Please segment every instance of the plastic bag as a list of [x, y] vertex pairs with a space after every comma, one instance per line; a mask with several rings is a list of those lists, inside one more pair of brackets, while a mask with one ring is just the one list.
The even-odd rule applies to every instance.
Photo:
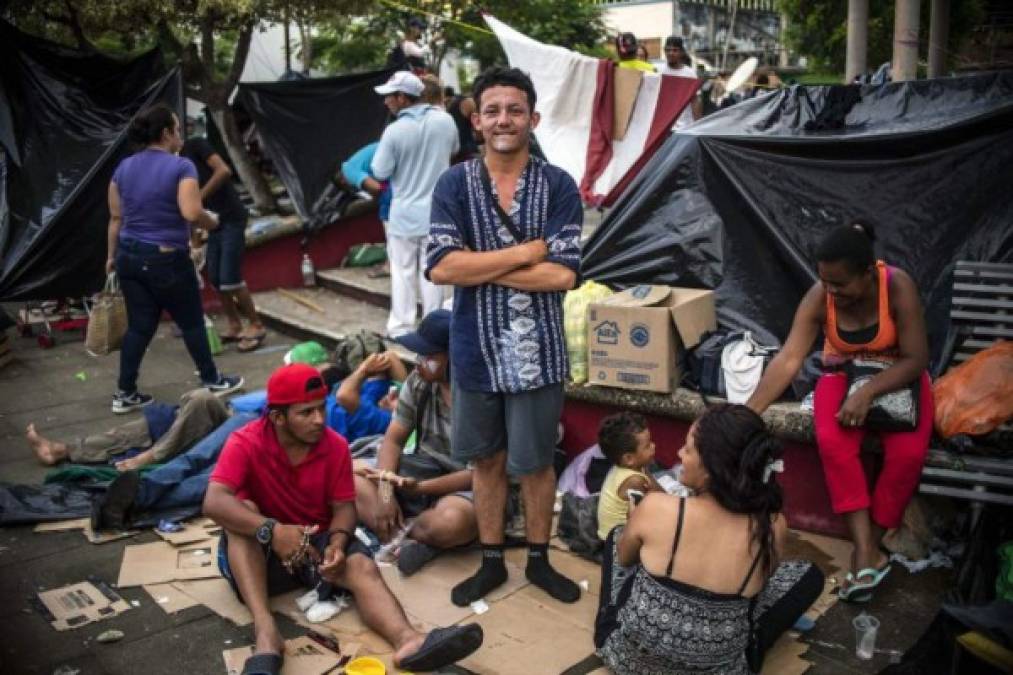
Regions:
[[572, 381], [577, 384], [587, 383], [588, 377], [587, 330], [587, 306], [593, 302], [598, 302], [614, 293], [608, 287], [593, 281], [587, 281], [577, 289], [567, 292], [564, 301], [564, 327]]
[[119, 349], [127, 329], [127, 312], [124, 298], [118, 284], [115, 273], [108, 275], [104, 289], [96, 295], [90, 313], [85, 342], [86, 351], [93, 356], [106, 355]]
[[1013, 342], [1004, 341], [976, 354], [964, 364], [952, 369], [936, 381], [933, 387], [935, 403], [935, 429], [942, 438], [949, 438], [959, 434], [980, 435], [987, 434], [1013, 416]]

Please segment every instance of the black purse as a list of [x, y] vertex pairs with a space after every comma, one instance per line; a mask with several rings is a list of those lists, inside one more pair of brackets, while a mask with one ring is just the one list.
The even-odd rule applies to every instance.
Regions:
[[[877, 396], [872, 402], [868, 411], [864, 425], [867, 429], [877, 431], [913, 431], [918, 427], [921, 377], [917, 377], [909, 386]], [[848, 381], [848, 387], [846, 399], [877, 375], [891, 366], [891, 362], [863, 359], [856, 359], [847, 363], [844, 368]]]

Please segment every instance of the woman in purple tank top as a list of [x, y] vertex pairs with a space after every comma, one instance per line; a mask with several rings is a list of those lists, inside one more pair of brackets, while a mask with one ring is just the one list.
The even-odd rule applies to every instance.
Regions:
[[129, 138], [142, 149], [121, 162], [114, 173], [108, 192], [110, 216], [106, 271], [117, 272], [127, 307], [128, 327], [121, 349], [118, 389], [113, 398], [112, 411], [119, 415], [150, 404], [152, 397], [138, 392], [137, 381], [140, 364], [158, 325], [162, 312], [167, 311], [180, 328], [187, 348], [200, 373], [202, 384], [213, 392], [221, 394], [235, 390], [243, 384], [242, 378], [225, 376], [218, 372], [209, 348], [196, 273], [189, 256], [190, 227], [213, 229], [218, 225], [217, 217], [202, 208], [196, 169], [191, 161], [177, 156], [182, 144], [179, 119], [168, 105], [158, 104], [139, 113], [130, 124]]

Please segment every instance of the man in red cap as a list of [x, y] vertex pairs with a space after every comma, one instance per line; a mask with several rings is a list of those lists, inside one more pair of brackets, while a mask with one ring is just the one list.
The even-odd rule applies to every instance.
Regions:
[[203, 511], [224, 529], [218, 561], [221, 572], [253, 614], [256, 645], [243, 673], [280, 673], [284, 644], [268, 605], [268, 597], [300, 585], [315, 587], [323, 600], [333, 585], [350, 592], [365, 623], [395, 646], [394, 663], [411, 671], [432, 670], [452, 663], [475, 651], [482, 643], [482, 629], [476, 624], [438, 628], [425, 635], [414, 630], [364, 547], [353, 535], [357, 519], [351, 457], [345, 439], [325, 426], [324, 405], [327, 388], [316, 368], [303, 364], [290, 364], [275, 371], [267, 382], [268, 413], [231, 435], [211, 476]]

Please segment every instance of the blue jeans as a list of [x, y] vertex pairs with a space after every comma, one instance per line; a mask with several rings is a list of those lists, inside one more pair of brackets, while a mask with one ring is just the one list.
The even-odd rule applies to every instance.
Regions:
[[233, 291], [243, 288], [245, 284], [242, 278], [241, 266], [245, 243], [246, 220], [222, 222], [219, 227], [209, 233], [207, 247], [207, 271], [211, 285], [218, 291]]
[[227, 420], [189, 450], [160, 467], [142, 475], [134, 502], [134, 508], [139, 511], [168, 509], [176, 507], [198, 505], [203, 502], [210, 476], [227, 439], [233, 431], [256, 419], [256, 415], [240, 412]]
[[121, 349], [118, 388], [127, 394], [137, 391], [137, 379], [141, 362], [156, 330], [163, 310], [168, 312], [181, 330], [187, 348], [205, 384], [218, 381], [218, 372], [211, 353], [204, 324], [204, 314], [195, 269], [186, 251], [180, 250], [161, 252], [158, 246], [129, 239], [121, 239], [117, 248], [116, 268], [127, 309], [128, 326]]

